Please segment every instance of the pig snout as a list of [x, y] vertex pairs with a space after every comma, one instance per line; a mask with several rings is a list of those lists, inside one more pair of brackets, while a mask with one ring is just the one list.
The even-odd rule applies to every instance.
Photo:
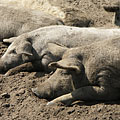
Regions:
[[3, 61], [1, 59], [0, 61], [0, 73], [2, 73], [2, 74], [6, 72], [6, 68]]
[[36, 96], [40, 98], [51, 99], [53, 95], [52, 96], [52, 91], [51, 87], [49, 83], [45, 84], [44, 83], [42, 84], [38, 87], [30, 89], [32, 90], [32, 91]]

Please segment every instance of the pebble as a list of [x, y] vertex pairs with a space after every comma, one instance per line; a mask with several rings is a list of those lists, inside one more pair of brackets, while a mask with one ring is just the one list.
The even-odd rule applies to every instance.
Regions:
[[75, 109], [71, 109], [73, 110], [70, 110], [66, 113], [71, 114], [76, 111], [75, 110]]
[[22, 89], [20, 90], [16, 93], [16, 97], [17, 96], [21, 95], [25, 93], [25, 91], [26, 90]]
[[10, 95], [7, 93], [2, 93], [1, 96], [3, 98], [10, 98]]
[[5, 103], [1, 106], [6, 108], [10, 107], [10, 104], [9, 103]]

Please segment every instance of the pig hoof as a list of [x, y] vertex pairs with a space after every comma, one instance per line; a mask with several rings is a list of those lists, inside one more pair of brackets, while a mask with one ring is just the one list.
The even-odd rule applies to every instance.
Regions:
[[8, 72], [3, 75], [6, 77], [10, 76]]
[[34, 94], [39, 97], [39, 94], [37, 88], [33, 88], [31, 89]]
[[8, 71], [7, 71], [4, 76], [7, 77], [15, 74], [12, 70], [12, 69]]
[[55, 103], [51, 101], [52, 102], [49, 102], [45, 105], [53, 105]]

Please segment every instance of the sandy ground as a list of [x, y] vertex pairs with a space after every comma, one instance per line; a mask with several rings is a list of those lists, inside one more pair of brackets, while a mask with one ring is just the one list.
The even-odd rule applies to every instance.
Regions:
[[[47, 74], [39, 72], [33, 72], [29, 73], [25, 72], [21, 72], [21, 73], [7, 77], [0, 75], [0, 120], [53, 120], [120, 120], [120, 101], [99, 102], [96, 101], [92, 102], [82, 102], [78, 101], [77, 103], [74, 103], [70, 106], [65, 106], [61, 103], [58, 103], [52, 106], [46, 106], [47, 100], [45, 99], [40, 99], [33, 95], [31, 92], [30, 88], [33, 87], [49, 78], [50, 74]], [[104, 1], [110, 1], [108, 0], [101, 0], [104, 2], [100, 2], [100, 0], [82, 0], [81, 1], [77, 0], [64, 0], [65, 2], [64, 3], [66, 6], [73, 7], [73, 9], [77, 9], [82, 13], [74, 11], [77, 13], [70, 17], [76, 18], [74, 17], [75, 15], [77, 19], [80, 16], [86, 17], [88, 19], [94, 20], [94, 23], [90, 26], [101, 27], [109, 27], [114, 26], [112, 20], [113, 22], [113, 13], [109, 13], [105, 12], [103, 8], [101, 6], [104, 4], [109, 4]], [[7, 46], [1, 43], [0, 44], [0, 57], [6, 51], [7, 47]], [[63, 2], [59, 3], [59, 2], [55, 4], [57, 5], [58, 3], [62, 6]], [[74, 10], [69, 11], [69, 12], [73, 13]], [[69, 19], [65, 20], [68, 21]]]

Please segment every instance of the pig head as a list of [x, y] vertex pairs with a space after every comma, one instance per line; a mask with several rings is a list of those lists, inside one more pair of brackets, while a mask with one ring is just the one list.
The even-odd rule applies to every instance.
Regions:
[[[32, 88], [32, 92], [36, 95], [41, 98], [51, 99], [55, 98], [64, 94], [66, 94], [73, 91], [78, 88], [88, 84], [85, 74], [84, 67], [79, 60], [75, 59], [66, 59], [62, 60], [58, 62], [54, 62], [49, 64], [49, 67], [55, 67], [59, 68], [55, 71], [55, 73], [51, 75], [49, 79], [48, 79], [43, 83], [37, 86], [39, 87], [36, 88]], [[62, 65], [64, 65], [64, 69], [63, 67]], [[78, 77], [76, 80], [76, 76]]]
[[4, 55], [1, 57], [0, 62], [0, 72], [3, 73], [4, 73], [11, 68], [12, 68], [19, 65], [24, 63], [27, 62], [32, 61], [34, 55], [33, 54], [33, 50], [34, 52], [32, 45], [29, 40], [22, 41], [22, 37], [21, 36], [21, 40], [17, 42], [15, 42], [15, 41], [11, 43]]

